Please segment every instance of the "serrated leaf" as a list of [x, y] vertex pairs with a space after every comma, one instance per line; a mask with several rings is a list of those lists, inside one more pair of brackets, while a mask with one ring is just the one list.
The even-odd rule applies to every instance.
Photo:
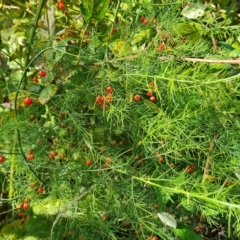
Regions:
[[50, 84], [52, 85], [49, 85], [42, 90], [38, 99], [38, 101], [42, 104], [44, 104], [50, 100], [53, 95], [57, 92], [58, 88], [56, 85]]
[[174, 231], [178, 237], [180, 237], [181, 240], [203, 240], [203, 238], [202, 238], [194, 232], [195, 231], [191, 228], [182, 224], [178, 224], [178, 226]]
[[175, 228], [177, 227], [177, 223], [174, 217], [170, 214], [166, 212], [160, 212], [162, 213], [157, 213], [157, 215], [163, 224], [164, 224], [170, 227]]
[[185, 6], [182, 11], [181, 13], [183, 16], [188, 18], [189, 19], [195, 19], [200, 17], [204, 15], [204, 13], [206, 6], [204, 4], [200, 3], [191, 3], [190, 6]]

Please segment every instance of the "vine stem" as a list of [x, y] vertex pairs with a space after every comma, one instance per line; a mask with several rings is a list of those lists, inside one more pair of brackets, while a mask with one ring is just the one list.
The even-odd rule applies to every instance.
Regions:
[[[16, 123], [18, 120], [17, 101], [20, 88], [23, 81], [25, 82], [24, 87], [25, 89], [27, 81], [26, 75], [28, 70], [28, 69], [31, 64], [36, 58], [36, 56], [29, 63], [30, 54], [31, 50], [31, 46], [34, 36], [37, 26], [41, 13], [43, 7], [46, 2], [46, 0], [41, 0], [38, 8], [36, 14], [34, 21], [33, 26], [31, 29], [29, 37], [28, 36], [26, 51], [25, 62], [24, 71], [21, 79], [17, 87], [16, 95], [14, 101], [14, 106]], [[17, 127], [16, 131], [16, 135], [15, 135], [17, 139], [21, 154], [23, 155], [24, 159], [27, 163], [27, 159], [22, 147], [21, 142], [21, 138], [20, 131]], [[9, 195], [12, 195], [12, 191], [13, 191], [11, 183], [11, 177], [13, 177], [14, 171], [14, 167], [15, 157], [14, 153], [11, 158], [10, 177], [10, 184]], [[35, 172], [30, 165], [27, 164], [29, 168], [36, 178], [41, 181], [41, 180]]]
[[[25, 59], [25, 65], [24, 67], [26, 68], [28, 64], [30, 55], [32, 42], [36, 31], [38, 22], [41, 15], [41, 12], [43, 7], [46, 2], [46, 0], [41, 0], [36, 13], [32, 28], [31, 29], [29, 36], [27, 40], [26, 52]], [[26, 76], [26, 72], [25, 71], [24, 78], [24, 89], [26, 88], [27, 80]]]

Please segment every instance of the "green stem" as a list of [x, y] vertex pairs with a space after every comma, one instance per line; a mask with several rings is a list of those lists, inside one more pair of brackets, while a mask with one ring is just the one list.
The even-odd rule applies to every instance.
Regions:
[[[41, 0], [39, 5], [37, 9], [37, 10], [33, 24], [33, 27], [31, 29], [27, 42], [26, 52], [25, 63], [25, 70], [28, 64], [30, 55], [32, 42], [37, 28], [37, 26], [41, 13], [43, 7], [46, 2], [46, 0]], [[27, 82], [26, 73], [25, 71], [24, 78], [24, 89], [26, 88]]]
[[213, 198], [207, 197], [202, 194], [191, 192], [186, 191], [178, 188], [174, 188], [166, 187], [150, 181], [146, 179], [134, 176], [132, 178], [143, 182], [150, 185], [158, 188], [163, 189], [167, 192], [169, 192], [181, 194], [186, 195], [186, 196], [189, 200], [190, 197], [193, 198], [204, 200], [204, 201], [209, 202], [218, 206], [232, 208], [240, 209], [240, 205], [238, 204], [222, 201], [218, 200]]
[[117, 16], [120, 6], [121, 0], [118, 0], [117, 6], [116, 7], [116, 11], [114, 17], [114, 21], [113, 21], [115, 25], [116, 23], [115, 24]]

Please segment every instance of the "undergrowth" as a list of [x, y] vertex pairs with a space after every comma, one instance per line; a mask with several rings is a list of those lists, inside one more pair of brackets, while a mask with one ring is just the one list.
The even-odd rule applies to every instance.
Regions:
[[[180, 13], [184, 5], [177, 2], [158, 4], [135, 4], [122, 2], [118, 10], [114, 0], [109, 11], [118, 15], [114, 27], [105, 19], [95, 24], [91, 23], [82, 26], [81, 34], [58, 37], [53, 36], [35, 44], [26, 67], [17, 72], [10, 67], [3, 71], [5, 89], [3, 102], [10, 104], [16, 103], [15, 110], [8, 107], [1, 108], [1, 153], [7, 160], [1, 164], [1, 173], [2, 203], [8, 204], [6, 217], [2, 224], [13, 224], [2, 227], [1, 238], [11, 239], [6, 226], [11, 228], [11, 234], [19, 237], [34, 236], [38, 239], [153, 239], [196, 239], [201, 236], [206, 239], [238, 239], [240, 229], [239, 218], [239, 128], [239, 68], [229, 64], [186, 61], [187, 57], [216, 59], [223, 59], [224, 55], [220, 50], [216, 52], [213, 47], [213, 42], [208, 32], [215, 34], [222, 41], [228, 37], [219, 30], [221, 23], [216, 27], [211, 25], [201, 37], [183, 34], [180, 24], [187, 24], [195, 21], [184, 18]], [[158, 214], [168, 213], [177, 223], [177, 227], [172, 227], [168, 220], [160, 221]], [[40, 69], [46, 70], [47, 76], [43, 78], [38, 78], [38, 83], [33, 83], [32, 79]], [[56, 29], [63, 20], [62, 12], [56, 12]], [[240, 33], [229, 26], [227, 34], [234, 38]], [[30, 106], [24, 106], [23, 101], [28, 96], [35, 102]], [[208, 28], [204, 18], [195, 23]], [[139, 20], [143, 16], [149, 20], [149, 24], [144, 24]], [[26, 210], [22, 210], [21, 201], [29, 205]], [[180, 229], [184, 229], [189, 235], [183, 236]], [[117, 26], [117, 32], [112, 34], [112, 29]], [[43, 35], [43, 30], [38, 29], [38, 34]], [[155, 25], [149, 19], [156, 19]], [[28, 74], [25, 80], [23, 70]], [[7, 52], [6, 43], [2, 48]], [[29, 160], [29, 155], [34, 155], [33, 159]], [[71, 15], [70, 2], [68, 6]]]

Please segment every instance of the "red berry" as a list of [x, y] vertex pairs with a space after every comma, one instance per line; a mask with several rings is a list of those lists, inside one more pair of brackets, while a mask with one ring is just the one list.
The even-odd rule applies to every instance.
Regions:
[[5, 157], [4, 156], [0, 156], [0, 163], [3, 163], [5, 161]]
[[90, 160], [86, 160], [86, 164], [87, 166], [91, 166], [92, 165], [92, 161]]
[[158, 209], [159, 207], [159, 205], [155, 203], [154, 206], [155, 209]]
[[24, 204], [24, 202], [22, 202], [19, 204], [20, 208], [22, 208]]
[[46, 72], [44, 70], [40, 70], [39, 73], [40, 78], [41, 77], [45, 77], [46, 76]]
[[142, 23], [147, 19], [145, 17], [141, 17], [140, 20]]
[[155, 81], [152, 81], [148, 84], [153, 87], [155, 85], [154, 82]]
[[169, 166], [172, 168], [176, 167], [175, 166], [175, 164], [171, 163]]
[[231, 185], [232, 183], [229, 181], [228, 180], [225, 184], [226, 187], [227, 185], [227, 187]]
[[38, 83], [38, 79], [35, 75], [35, 77], [33, 77], [33, 82], [37, 84]]
[[161, 52], [162, 50], [163, 48], [164, 50], [165, 44], [163, 41], [160, 45], [159, 43], [159, 46], [157, 48], [157, 52]]
[[111, 93], [110, 93], [106, 95], [105, 100], [110, 103], [111, 103], [113, 97]]
[[112, 93], [113, 89], [112, 87], [107, 87], [106, 90], [107, 93]]
[[148, 20], [146, 18], [143, 22], [144, 25], [147, 25], [148, 24]]
[[96, 96], [95, 102], [101, 106], [102, 104], [103, 106], [104, 101], [104, 97], [102, 96], [98, 96], [97, 98]]
[[148, 91], [147, 94], [148, 97], [152, 97], [153, 96], [153, 92], [152, 91]]
[[110, 167], [109, 166], [108, 164], [104, 164], [103, 167], [104, 168], [106, 169]]
[[60, 2], [59, 4], [58, 2], [58, 8], [62, 10], [66, 9], [65, 8], [65, 7], [64, 3]]
[[108, 220], [107, 216], [103, 216], [102, 219], [103, 221], [107, 221]]
[[158, 156], [158, 161], [162, 163], [164, 162], [164, 158], [160, 156], [159, 158]]
[[191, 167], [192, 172], [193, 171], [194, 171], [196, 167], [193, 165]]
[[44, 192], [44, 188], [43, 187], [39, 187], [37, 191], [40, 195], [41, 194]]
[[23, 205], [23, 209], [26, 210], [30, 209], [29, 208], [29, 204], [28, 203], [24, 203]]
[[134, 100], [136, 101], [140, 101], [141, 97], [141, 96], [137, 94], [137, 95], [134, 96]]
[[57, 152], [53, 151], [51, 151], [49, 155], [50, 159], [54, 159], [58, 154]]
[[31, 98], [25, 98], [24, 101], [25, 106], [29, 106], [32, 105], [33, 101]]
[[34, 160], [34, 156], [35, 155], [31, 154], [27, 156], [27, 160], [31, 161]]
[[19, 217], [22, 217], [23, 215], [22, 211], [21, 213], [20, 211], [18, 214]]
[[34, 182], [33, 184], [32, 182], [29, 186], [31, 187], [29, 188], [34, 188], [35, 186]]
[[158, 237], [154, 236], [153, 238], [152, 236], [152, 240], [158, 240]]
[[115, 26], [112, 31], [114, 33], [118, 33], [118, 30]]
[[156, 101], [156, 97], [155, 96], [151, 96], [150, 99], [151, 102], [155, 102]]
[[155, 18], [153, 21], [154, 26], [155, 25], [157, 24], [157, 20]]

